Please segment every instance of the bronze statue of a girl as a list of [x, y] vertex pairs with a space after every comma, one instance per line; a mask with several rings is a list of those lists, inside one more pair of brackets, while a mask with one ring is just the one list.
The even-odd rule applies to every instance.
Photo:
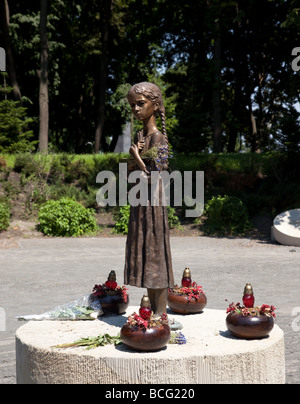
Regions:
[[[168, 288], [174, 288], [174, 279], [172, 265], [167, 208], [161, 203], [156, 206], [151, 206], [151, 192], [148, 192], [148, 201], [147, 206], [131, 206], [128, 233], [126, 245], [125, 274], [125, 284], [142, 288], [146, 288], [149, 296], [154, 318], [158, 318], [166, 312]], [[142, 171], [148, 176], [149, 186], [151, 186], [151, 171], [156, 171], [160, 168], [153, 159], [142, 159], [140, 155], [154, 148], [167, 150], [168, 140], [166, 132], [164, 103], [160, 89], [154, 83], [143, 82], [133, 86], [129, 91], [127, 98], [135, 118], [143, 122], [143, 130], [137, 133], [134, 143], [129, 150], [135, 162], [135, 169]], [[162, 122], [162, 133], [158, 129], [156, 123], [156, 116], [158, 112]], [[165, 163], [160, 169], [165, 169]]]

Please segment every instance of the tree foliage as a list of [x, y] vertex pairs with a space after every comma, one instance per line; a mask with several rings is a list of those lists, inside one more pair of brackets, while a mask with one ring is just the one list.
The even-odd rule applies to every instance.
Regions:
[[33, 120], [27, 116], [27, 108], [20, 105], [19, 101], [8, 99], [8, 95], [12, 92], [12, 88], [5, 85], [0, 87], [0, 93], [4, 94], [4, 99], [0, 101], [0, 153], [7, 152], [11, 153], [24, 152], [34, 150], [36, 143], [33, 138], [33, 132], [30, 127]]
[[[49, 56], [48, 76], [49, 92], [49, 142], [52, 150], [82, 153], [91, 151], [91, 143], [96, 151], [113, 151], [124, 124], [131, 118], [123, 109], [126, 104], [124, 94], [129, 85], [140, 81], [153, 80], [163, 88], [167, 109], [168, 136], [175, 150], [186, 153], [198, 151], [230, 151], [248, 150], [256, 152], [280, 149], [284, 151], [299, 149], [299, 113], [295, 106], [299, 102], [300, 74], [291, 69], [292, 49], [300, 44], [298, 0], [191, 0], [187, 2], [180, 0], [82, 0], [51, 0], [48, 11], [47, 28]], [[16, 79], [21, 91], [23, 103], [32, 119], [32, 129], [37, 140], [39, 132], [39, 73], [41, 56], [40, 43], [40, 2], [14, 1], [6, 0], [9, 10], [9, 21], [2, 19], [0, 30], [0, 47], [8, 42], [13, 54], [15, 78], [10, 77], [11, 84]], [[9, 27], [9, 42], [6, 36]]]

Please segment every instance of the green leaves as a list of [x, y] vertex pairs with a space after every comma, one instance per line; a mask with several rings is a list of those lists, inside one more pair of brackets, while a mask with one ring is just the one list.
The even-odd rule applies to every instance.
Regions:
[[[174, 149], [185, 153], [211, 151], [215, 108], [212, 98], [212, 91], [216, 86], [220, 91], [219, 101], [222, 111], [222, 147], [229, 152], [243, 150], [274, 150], [280, 145], [285, 146], [285, 138], [290, 132], [277, 127], [289, 112], [285, 105], [293, 105], [297, 102], [300, 76], [291, 69], [291, 51], [300, 41], [299, 27], [300, 13], [299, 0], [251, 0], [247, 1], [225, 0], [191, 0], [187, 3], [180, 0], [113, 0], [66, 1], [52, 0], [49, 9], [48, 19], [49, 53], [50, 141], [55, 151], [91, 152], [99, 106], [99, 83], [107, 81], [104, 134], [102, 138], [102, 151], [113, 150], [123, 125], [131, 119], [126, 99], [126, 84], [147, 80], [156, 82], [164, 92], [167, 132]], [[23, 94], [33, 104], [28, 106], [30, 115], [34, 118], [33, 130], [37, 131], [39, 106], [37, 97], [38, 83], [36, 77], [40, 62], [39, 4], [29, 5], [26, 1], [9, 2], [10, 14], [10, 40], [16, 67], [17, 79]], [[220, 73], [216, 79], [214, 66], [216, 45], [221, 38]], [[107, 59], [107, 71], [100, 70], [100, 61], [104, 54]], [[300, 148], [297, 139], [289, 139], [289, 148]], [[257, 131], [253, 133], [251, 118], [255, 118]], [[23, 147], [27, 137], [16, 148]], [[111, 10], [106, 9], [108, 4], [112, 6]], [[139, 124], [134, 122], [135, 131]]]
[[248, 215], [247, 209], [239, 198], [231, 196], [217, 196], [219, 197], [214, 197], [206, 204], [206, 213], [208, 217], [204, 225], [204, 230], [206, 234], [213, 235], [243, 235], [252, 228]]
[[10, 210], [6, 204], [2, 203], [0, 203], [0, 232], [7, 229], [9, 227], [10, 221]]
[[130, 205], [125, 205], [127, 206], [122, 206], [120, 207], [118, 212], [114, 216], [116, 220], [115, 227], [115, 231], [117, 234], [121, 234], [125, 235], [128, 234], [128, 228], [130, 213]]
[[96, 319], [90, 315], [96, 312], [92, 309], [90, 307], [84, 306], [83, 307], [79, 306], [71, 306], [65, 308], [63, 307], [51, 313], [50, 318], [54, 320], [72, 320], [76, 321], [81, 320], [88, 320], [92, 321]]
[[83, 338], [79, 340], [72, 343], [69, 343], [53, 346], [53, 348], [62, 348], [79, 347], [81, 346], [86, 347], [87, 350], [93, 349], [99, 347], [100, 347], [111, 344], [116, 346], [122, 344], [122, 342], [120, 338], [120, 336], [112, 336], [108, 334], [102, 334], [96, 337], [91, 337]]
[[97, 223], [93, 211], [84, 207], [79, 203], [69, 198], [61, 198], [60, 200], [56, 201], [51, 200], [45, 203], [40, 209], [38, 218], [39, 222], [38, 228], [46, 235], [61, 237], [74, 237], [97, 231]]
[[32, 140], [33, 135], [33, 131], [28, 128], [33, 121], [27, 117], [26, 108], [20, 106], [18, 102], [10, 100], [4, 100], [0, 102], [0, 152], [9, 153], [22, 152], [29, 151], [34, 148], [36, 142]]

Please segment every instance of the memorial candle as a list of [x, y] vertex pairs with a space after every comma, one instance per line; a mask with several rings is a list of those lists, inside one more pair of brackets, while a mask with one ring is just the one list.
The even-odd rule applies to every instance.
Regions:
[[144, 295], [141, 301], [139, 312], [140, 317], [144, 320], [149, 320], [151, 316], [152, 312], [151, 308], [150, 301], [149, 297], [146, 295]]
[[117, 287], [118, 286], [116, 280], [116, 275], [115, 271], [111, 271], [108, 277], [108, 279], [105, 283], [105, 285], [108, 289], [113, 290], [115, 290]]
[[254, 307], [255, 297], [254, 299], [253, 289], [251, 284], [246, 284], [244, 291], [243, 302], [243, 303], [246, 308], [250, 308]]
[[191, 273], [189, 268], [185, 268], [183, 275], [182, 282], [182, 287], [187, 287], [187, 288], [191, 287], [192, 284]]

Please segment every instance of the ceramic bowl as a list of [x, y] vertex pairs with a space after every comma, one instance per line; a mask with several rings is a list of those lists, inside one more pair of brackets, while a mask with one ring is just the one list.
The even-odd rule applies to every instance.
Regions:
[[229, 313], [226, 319], [226, 325], [231, 334], [239, 338], [248, 339], [256, 339], [263, 338], [268, 336], [272, 330], [274, 326], [274, 319], [271, 315], [271, 317], [263, 315], [251, 316], [244, 316], [240, 314], [233, 313]]
[[205, 295], [204, 294], [200, 294], [199, 299], [192, 299], [190, 302], [187, 295], [179, 295], [171, 291], [169, 291], [168, 296], [168, 305], [171, 310], [176, 313], [185, 314], [190, 314], [201, 313], [206, 306], [207, 304], [207, 299]]
[[160, 326], [154, 326], [149, 328], [145, 330], [140, 328], [133, 327], [127, 324], [122, 327], [120, 335], [122, 342], [128, 347], [133, 350], [138, 351], [150, 352], [157, 351], [165, 347], [168, 343], [170, 339], [171, 333], [169, 326], [164, 324]]

